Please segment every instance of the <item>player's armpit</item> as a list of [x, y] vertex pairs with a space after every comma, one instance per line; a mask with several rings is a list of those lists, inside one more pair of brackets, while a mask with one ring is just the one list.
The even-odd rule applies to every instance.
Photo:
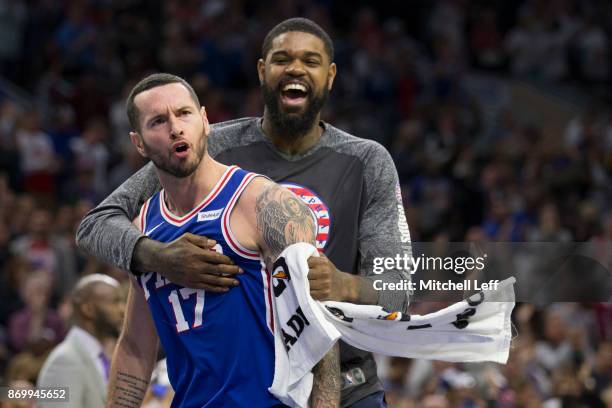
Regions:
[[316, 229], [312, 213], [304, 203], [290, 191], [272, 182], [267, 182], [256, 200], [255, 208], [258, 236], [258, 243], [262, 250], [266, 264], [270, 267], [274, 261], [287, 246], [300, 242], [315, 244]]
[[148, 386], [155, 363], [158, 346], [158, 338], [150, 312], [142, 291], [138, 286], [133, 277], [131, 277], [131, 282], [122, 332], [118, 341], [112, 361], [109, 383], [109, 390], [107, 402], [107, 407], [140, 407]]
[[313, 369], [314, 378], [312, 391], [310, 397], [309, 407], [313, 408], [331, 408], [340, 406], [340, 395], [341, 387], [339, 345], [337, 342], [317, 365]]

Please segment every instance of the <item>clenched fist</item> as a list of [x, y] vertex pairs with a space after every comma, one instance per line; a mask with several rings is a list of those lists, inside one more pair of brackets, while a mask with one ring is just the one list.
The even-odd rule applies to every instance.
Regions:
[[336, 301], [350, 301], [349, 295], [352, 284], [351, 280], [352, 276], [337, 269], [333, 263], [326, 257], [322, 254], [318, 257], [310, 257], [308, 260], [309, 271], [308, 278], [310, 285], [310, 293], [313, 299], [321, 301], [331, 300]]

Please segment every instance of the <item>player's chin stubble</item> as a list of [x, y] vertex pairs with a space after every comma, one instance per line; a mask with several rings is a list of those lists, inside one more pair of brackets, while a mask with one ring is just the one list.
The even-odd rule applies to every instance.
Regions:
[[196, 150], [196, 156], [194, 159], [184, 162], [180, 162], [176, 164], [172, 162], [171, 151], [166, 158], [162, 153], [153, 152], [145, 143], [144, 146], [145, 152], [147, 155], [157, 168], [177, 178], [184, 178], [189, 176], [195, 172], [203, 158], [206, 148], [206, 144], [203, 139]]

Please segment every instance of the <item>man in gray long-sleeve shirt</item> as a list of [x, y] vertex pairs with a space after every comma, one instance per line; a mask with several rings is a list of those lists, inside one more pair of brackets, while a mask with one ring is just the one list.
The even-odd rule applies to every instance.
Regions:
[[[407, 310], [409, 293], [402, 291], [377, 291], [373, 289], [372, 266], [374, 258], [410, 255], [410, 238], [402, 205], [397, 174], [388, 152], [376, 142], [354, 137], [320, 120], [320, 112], [326, 100], [336, 74], [331, 40], [321, 28], [307, 19], [289, 19], [274, 27], [265, 38], [257, 68], [265, 103], [264, 118], [244, 118], [213, 125], [208, 143], [209, 155], [224, 164], [236, 164], [248, 170], [263, 174], [291, 189], [311, 208], [317, 221], [317, 246], [326, 256], [309, 259], [311, 294], [315, 299], [380, 305], [391, 310]], [[179, 284], [215, 291], [231, 290], [236, 281], [231, 276], [238, 271], [227, 258], [208, 249], [214, 244], [204, 238], [189, 236], [165, 245], [145, 237], [130, 224], [143, 202], [160, 188], [151, 162], [134, 175], [87, 215], [79, 227], [77, 241], [79, 246], [105, 260], [133, 272], [155, 271]], [[384, 407], [382, 387], [376, 375], [376, 367], [371, 354], [341, 343], [341, 357], [344, 386], [341, 406], [361, 407]], [[409, 271], [393, 269], [375, 276], [384, 282], [397, 282], [410, 279]]]

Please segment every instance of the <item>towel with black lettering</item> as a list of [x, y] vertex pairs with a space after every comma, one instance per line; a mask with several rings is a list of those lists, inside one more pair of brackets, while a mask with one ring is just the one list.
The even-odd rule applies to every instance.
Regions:
[[274, 264], [272, 273], [275, 346], [275, 370], [273, 383], [269, 391], [283, 403], [292, 407], [307, 407], [313, 383], [312, 369], [325, 355], [339, 338], [341, 334], [325, 316], [323, 311], [310, 296], [307, 259], [312, 255], [318, 256], [317, 250], [309, 244], [294, 244], [284, 250]]
[[297, 407], [306, 407], [312, 386], [312, 368], [322, 358], [341, 335], [343, 341], [363, 350], [391, 356], [442, 360], [454, 362], [476, 362], [489, 361], [505, 363], [508, 357], [511, 337], [511, 324], [510, 317], [514, 304], [514, 277], [501, 281], [496, 290], [481, 291], [467, 299], [427, 315], [410, 315], [395, 311], [386, 311], [381, 306], [359, 305], [342, 302], [317, 302], [310, 297], [309, 292], [307, 259], [311, 256], [318, 256], [318, 252], [311, 244], [299, 243], [286, 248], [274, 264], [273, 279], [275, 298], [275, 372], [273, 384], [269, 391], [286, 404]]

